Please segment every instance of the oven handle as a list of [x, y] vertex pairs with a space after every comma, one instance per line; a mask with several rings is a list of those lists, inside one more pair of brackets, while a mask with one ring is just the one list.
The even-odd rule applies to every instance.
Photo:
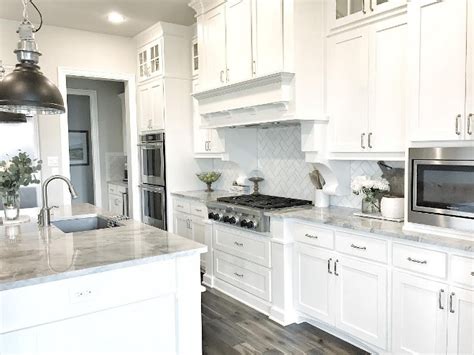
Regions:
[[137, 146], [147, 148], [149, 147], [150, 148], [160, 147], [163, 146], [164, 142], [157, 142], [153, 143], [141, 143], [137, 144]]
[[145, 191], [160, 192], [165, 192], [165, 188], [160, 186], [151, 186], [139, 185], [139, 187], [140, 189]]

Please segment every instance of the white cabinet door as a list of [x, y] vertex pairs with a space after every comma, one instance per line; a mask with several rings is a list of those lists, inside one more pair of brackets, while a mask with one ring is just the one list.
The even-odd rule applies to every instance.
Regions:
[[423, 1], [410, 1], [409, 6], [409, 19], [410, 27], [414, 29], [410, 34], [413, 57], [411, 64], [419, 70], [414, 70], [415, 77], [413, 91], [410, 95], [413, 99], [412, 116], [410, 120], [413, 124], [412, 129], [412, 140], [456, 140], [463, 139], [463, 128], [465, 105], [466, 66], [467, 0], [425, 0]]
[[339, 261], [336, 260], [334, 271], [336, 278], [336, 326], [340, 329], [381, 348], [385, 349], [387, 345], [387, 326], [388, 322], [387, 309], [388, 288], [387, 285], [387, 268], [372, 263], [364, 262], [353, 259], [339, 257]]
[[296, 283], [295, 291], [296, 305], [297, 309], [326, 323], [334, 325], [335, 320], [334, 315], [334, 280], [332, 268], [335, 259], [334, 254], [326, 250], [302, 245], [298, 243], [295, 250], [294, 272]]
[[225, 4], [224, 4], [206, 13], [203, 17], [203, 30], [204, 48], [200, 48], [202, 53], [204, 50], [205, 62], [204, 75], [202, 83], [205, 87], [204, 89], [218, 87], [225, 84], [226, 60], [226, 27]]
[[408, 353], [413, 354], [417, 353], [436, 354], [446, 353], [447, 302], [448, 294], [447, 285], [422, 278], [395, 271], [393, 272], [392, 321], [392, 351], [395, 353]]
[[406, 98], [406, 56], [407, 34], [407, 21], [406, 16], [401, 16], [379, 22], [371, 26], [370, 41], [370, 84], [369, 105], [370, 109], [368, 138], [367, 142], [368, 150], [372, 152], [404, 152], [405, 142]]
[[164, 100], [164, 91], [163, 80], [154, 80], [150, 85], [150, 95], [151, 103], [150, 105], [152, 121], [152, 130], [161, 130], [165, 128], [165, 123]]
[[148, 51], [148, 46], [144, 46], [140, 48], [139, 47], [138, 52], [137, 64], [138, 68], [137, 73], [139, 82], [145, 80], [149, 77], [150, 73]]
[[255, 63], [254, 74], [259, 76], [271, 73], [280, 72], [283, 70], [283, 5], [282, 0], [255, 0], [254, 6], [253, 17], [254, 24], [253, 39], [254, 48], [253, 52]]
[[224, 143], [224, 131], [219, 131], [216, 129], [210, 129], [208, 130], [209, 136], [209, 145], [208, 143], [209, 152], [214, 153], [221, 153], [225, 152]]
[[231, 0], [226, 2], [226, 32], [227, 38], [226, 42], [227, 54], [227, 63], [226, 82], [231, 83], [244, 81], [250, 79], [252, 75], [252, 4], [251, 0]]
[[367, 5], [370, 0], [367, 0], [367, 4], [365, 0], [334, 0], [332, 1], [328, 1], [327, 4], [328, 13], [327, 15], [329, 27], [331, 29], [349, 24], [353, 22], [362, 20], [368, 16], [369, 10]]
[[448, 305], [448, 354], [474, 354], [474, 292], [459, 288], [451, 288], [449, 296]]
[[465, 138], [472, 140], [474, 139], [474, 4], [472, 1], [468, 3], [468, 32], [467, 51], [466, 86], [467, 90], [466, 105], [466, 117]]
[[138, 112], [139, 130], [144, 131], [152, 129], [153, 123], [152, 111], [151, 106], [151, 94], [150, 85], [145, 84], [138, 86], [137, 90]]
[[191, 219], [189, 215], [181, 213], [174, 211], [173, 216], [174, 234], [190, 239], [192, 238], [191, 231], [191, 224], [190, 219]]
[[[204, 222], [203, 221], [202, 217], [192, 216], [190, 220], [191, 228], [191, 239], [198, 243], [206, 245], [206, 226]], [[201, 265], [205, 270], [206, 264], [206, 254], [204, 253], [202, 254], [201, 255]]]
[[328, 69], [327, 90], [328, 112], [333, 137], [331, 147], [331, 152], [356, 152], [367, 151], [368, 105], [368, 72], [369, 50], [368, 29], [365, 27], [332, 37], [328, 39]]
[[109, 210], [112, 214], [117, 216], [122, 215], [124, 214], [123, 207], [123, 203], [124, 203], [122, 195], [109, 193], [108, 198], [109, 196]]

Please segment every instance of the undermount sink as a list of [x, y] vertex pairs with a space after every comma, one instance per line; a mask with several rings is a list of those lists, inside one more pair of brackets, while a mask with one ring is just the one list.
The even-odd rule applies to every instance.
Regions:
[[122, 226], [115, 221], [103, 217], [97, 216], [93, 217], [89, 217], [72, 219], [65, 220], [53, 221], [50, 223], [55, 226], [59, 229], [65, 233], [70, 233], [88, 231], [110, 228]]

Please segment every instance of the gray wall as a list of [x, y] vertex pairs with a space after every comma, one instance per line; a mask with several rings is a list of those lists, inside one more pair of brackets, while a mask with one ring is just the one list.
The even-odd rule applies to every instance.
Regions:
[[68, 110], [68, 125], [70, 131], [79, 130], [88, 131], [89, 149], [89, 165], [70, 165], [71, 180], [77, 191], [79, 197], [71, 202], [75, 203], [89, 203], [94, 204], [94, 196], [93, 173], [90, 148], [91, 147], [90, 134], [91, 127], [90, 114], [90, 99], [88, 96], [76, 95], [67, 95]]
[[99, 142], [100, 167], [101, 175], [102, 208], [107, 208], [108, 204], [107, 189], [106, 166], [106, 159], [107, 153], [124, 153], [123, 139], [122, 118], [122, 108], [120, 99], [118, 95], [124, 92], [124, 83], [112, 81], [96, 80], [73, 78], [67, 78], [67, 89], [73, 89], [92, 90], [97, 92], [98, 110]]

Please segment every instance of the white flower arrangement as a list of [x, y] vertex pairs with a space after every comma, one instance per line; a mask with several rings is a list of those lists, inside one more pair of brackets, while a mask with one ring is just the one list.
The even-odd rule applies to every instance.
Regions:
[[357, 176], [352, 180], [351, 184], [351, 188], [354, 194], [358, 195], [362, 193], [366, 195], [371, 195], [379, 193], [386, 192], [390, 190], [389, 184], [387, 180], [383, 178], [371, 178], [367, 176]]

